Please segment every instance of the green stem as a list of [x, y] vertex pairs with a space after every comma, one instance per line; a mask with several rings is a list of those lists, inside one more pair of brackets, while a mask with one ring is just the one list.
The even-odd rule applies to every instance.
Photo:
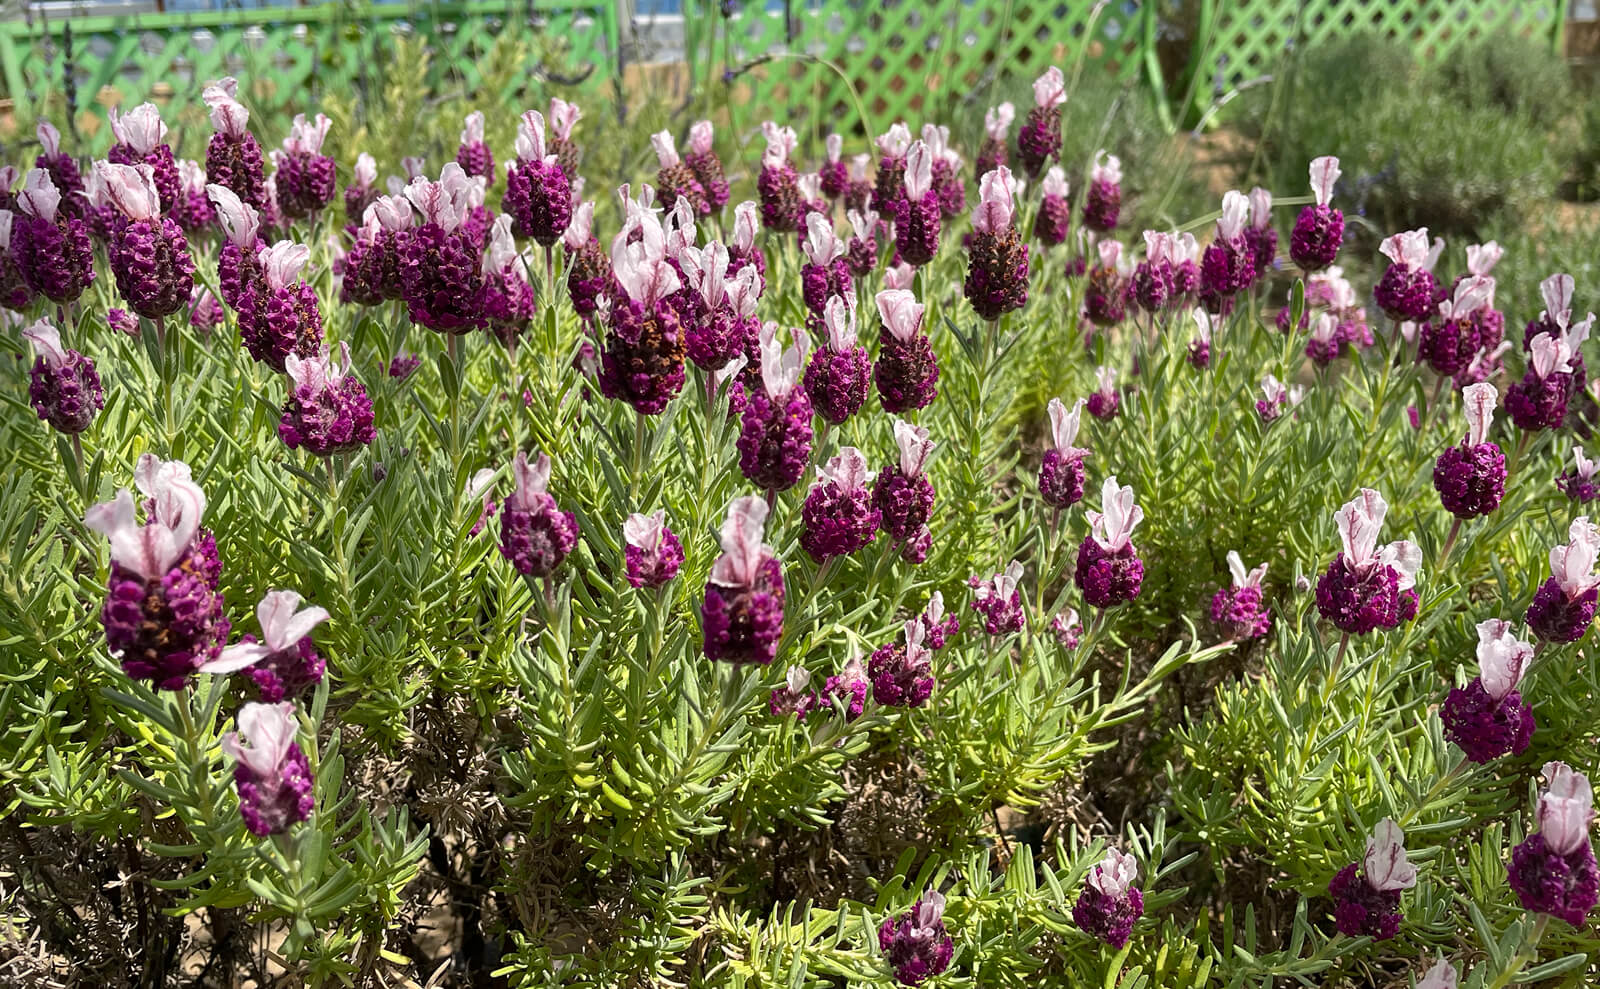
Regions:
[[1493, 982], [1488, 985], [1485, 989], [1502, 989], [1512, 983], [1523, 965], [1537, 957], [1537, 947], [1544, 934], [1550, 919], [1548, 915], [1540, 914], [1525, 943], [1510, 960], [1506, 968], [1501, 971]]
[[195, 690], [191, 688], [174, 693], [174, 703], [178, 713], [184, 747], [183, 759], [189, 768], [197, 789], [196, 805], [201, 822], [209, 832], [212, 824], [211, 813], [213, 805], [209, 764], [203, 764], [204, 750], [193, 714], [191, 705], [196, 696]]
[[1463, 773], [1469, 764], [1469, 760], [1463, 756], [1449, 771], [1439, 778], [1423, 796], [1417, 805], [1408, 810], [1400, 819], [1398, 823], [1403, 830], [1435, 799], [1456, 779]]

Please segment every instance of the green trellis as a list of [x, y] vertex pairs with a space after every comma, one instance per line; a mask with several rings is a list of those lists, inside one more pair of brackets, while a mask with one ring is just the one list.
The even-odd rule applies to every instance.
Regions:
[[[1093, 4], [1070, 0], [790, 0], [785, 11], [751, 0], [723, 18], [721, 2], [685, 0], [685, 54], [695, 91], [734, 102], [738, 116], [785, 118], [806, 131], [886, 127], [891, 120], [966, 119], [996, 98], [992, 85], [1003, 75], [1030, 77], [1052, 63], [1067, 68], [1082, 58], [1088, 69], [1147, 84], [1163, 109], [1192, 95], [1197, 105], [1272, 69], [1291, 50], [1373, 31], [1403, 39], [1425, 63], [1447, 58], [1463, 45], [1511, 32], [1545, 37], [1559, 49], [1567, 0], [1179, 0]], [[195, 103], [205, 82], [229, 74], [245, 80], [255, 104], [269, 111], [310, 107], [322, 91], [366, 87], [368, 68], [384, 55], [381, 43], [390, 34], [425, 37], [434, 51], [427, 85], [477, 86], [479, 59], [502, 31], [531, 31], [566, 44], [572, 65], [592, 66], [587, 85], [597, 90], [620, 71], [620, 42], [615, 3], [607, 0], [467, 0], [414, 6], [339, 3], [240, 11], [16, 21], [0, 24], [0, 65], [8, 97], [33, 104], [62, 89], [65, 36], [69, 23], [73, 41], [72, 73], [81, 106], [94, 107], [101, 88], [112, 87], [124, 105], [150, 99]], [[1157, 52], [1176, 36], [1186, 51], [1164, 76]]]

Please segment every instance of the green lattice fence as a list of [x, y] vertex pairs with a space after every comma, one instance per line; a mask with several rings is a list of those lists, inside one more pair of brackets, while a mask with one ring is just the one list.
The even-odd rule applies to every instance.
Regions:
[[475, 0], [465, 3], [419, 6], [326, 4], [312, 7], [42, 20], [0, 23], [0, 54], [8, 96], [34, 107], [63, 93], [67, 69], [65, 38], [70, 25], [72, 44], [71, 72], [81, 108], [102, 113], [106, 104], [129, 106], [148, 100], [195, 108], [205, 83], [228, 74], [241, 79], [252, 105], [267, 113], [313, 109], [320, 92], [371, 88], [373, 67], [393, 57], [386, 40], [391, 36], [425, 37], [433, 53], [428, 77], [417, 82], [436, 91], [454, 86], [473, 93], [483, 81], [477, 66], [502, 31], [538, 31], [562, 41], [564, 71], [588, 72], [597, 83], [616, 65], [617, 32], [614, 6], [608, 2], [585, 4], [564, 0]]

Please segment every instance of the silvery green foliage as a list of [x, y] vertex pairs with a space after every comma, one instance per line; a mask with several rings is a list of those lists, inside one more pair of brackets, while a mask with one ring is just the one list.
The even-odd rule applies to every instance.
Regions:
[[[1435, 457], [1463, 435], [1459, 399], [1416, 368], [1389, 326], [1375, 348], [1318, 372], [1249, 305], [1212, 328], [1210, 369], [1190, 366], [1187, 312], [1087, 338], [1064, 250], [1036, 256], [1028, 306], [992, 327], [973, 324], [962, 297], [958, 228], [916, 286], [940, 368], [939, 397], [915, 418], [939, 445], [926, 469], [937, 493], [929, 558], [913, 567], [884, 538], [822, 570], [798, 546], [803, 484], [777, 497], [764, 536], [786, 569], [786, 635], [771, 668], [712, 665], [699, 648], [699, 606], [726, 505], [747, 490], [720, 394], [709, 407], [698, 378], [657, 418], [603, 400], [573, 365], [585, 332], [557, 290], [514, 353], [477, 334], [447, 346], [391, 309], [336, 306], [324, 223], [306, 236], [329, 339], [347, 344], [376, 409], [377, 438], [368, 449], [324, 463], [284, 448], [274, 431], [286, 384], [243, 354], [232, 320], [208, 336], [175, 326], [134, 339], [106, 328], [112, 280], [96, 280], [69, 333], [103, 369], [107, 405], [77, 451], [42, 427], [26, 404], [26, 366], [0, 368], [0, 679], [5, 909], [38, 930], [31, 963], [179, 981], [176, 958], [191, 947], [252, 975], [263, 941], [306, 983], [426, 981], [445, 961], [430, 926], [459, 923], [445, 972], [460, 985], [891, 986], [874, 932], [931, 887], [943, 891], [956, 955], [938, 986], [1116, 985], [1146, 987], [1383, 984], [1422, 975], [1438, 950], [1459, 961], [1468, 987], [1590, 974], [1600, 941], [1559, 924], [1535, 929], [1505, 885], [1505, 856], [1532, 826], [1532, 779], [1549, 758], [1593, 772], [1597, 667], [1586, 644], [1549, 649], [1521, 686], [1540, 726], [1526, 755], [1463, 770], [1434, 713], [1449, 688], [1472, 678], [1476, 623], [1520, 617], [1576, 510], [1551, 484], [1573, 437], [1544, 435], [1519, 451], [1501, 508], [1462, 530], [1446, 565], [1438, 563], [1451, 523], [1428, 480]], [[238, 680], [201, 674], [189, 692], [156, 694], [128, 681], [105, 653], [99, 622], [106, 549], [77, 521], [150, 451], [187, 461], [206, 490], [236, 636], [264, 591], [288, 586], [331, 614], [315, 635], [329, 675], [302, 707], [300, 740], [317, 778], [316, 812], [284, 837], [256, 840], [242, 826], [221, 742], [244, 695]], [[1111, 474], [1138, 495], [1144, 588], [1134, 603], [1097, 614], [1071, 588], [1072, 552], [1091, 530], [1084, 507], [1054, 513], [1035, 488], [1050, 398], [1089, 395], [1098, 365], [1119, 368], [1121, 414], [1080, 431], [1092, 492]], [[1416, 540], [1424, 552], [1417, 620], [1341, 644], [1304, 589], [1339, 550], [1331, 513], [1365, 486], [1389, 499], [1385, 538]], [[772, 717], [767, 698], [801, 664], [815, 684], [898, 637], [937, 591], [966, 627], [934, 655], [936, 686], [927, 706]], [[1419, 873], [1400, 938], [1379, 945], [1335, 935], [1323, 891], [1382, 817], [1400, 821]], [[550, 455], [550, 493], [579, 523], [577, 548], [549, 581], [524, 581], [501, 556], [483, 501], [509, 496], [514, 453]], [[1146, 911], [1124, 952], [1105, 951], [1072, 924], [1072, 903], [1109, 845], [1137, 858]], [[1223, 645], [1206, 612], [1232, 552], [1271, 565], [1263, 585], [1273, 630], [1251, 645]], [[682, 573], [656, 591], [626, 581], [624, 519], [660, 509], [684, 543]], [[968, 581], [1018, 562], [1025, 630], [995, 639], [976, 631]], [[849, 444], [879, 468], [899, 456], [890, 416], [869, 405], [817, 443], [813, 465]], [[803, 319], [796, 245], [772, 238], [762, 316], [792, 326]], [[1254, 410], [1263, 373], [1309, 388], [1270, 424]], [[1066, 649], [1049, 628], [1068, 607], [1083, 613], [1082, 643]], [[1539, 301], [1501, 296], [1514, 334]], [[212, 280], [218, 245], [195, 238], [197, 274]], [[384, 373], [402, 350], [426, 357], [408, 379]]]

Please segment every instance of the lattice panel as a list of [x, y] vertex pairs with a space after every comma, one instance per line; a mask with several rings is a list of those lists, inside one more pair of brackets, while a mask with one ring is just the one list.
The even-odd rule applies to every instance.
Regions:
[[1214, 29], [1205, 55], [1207, 80], [1214, 90], [1230, 88], [1272, 71], [1292, 47], [1303, 48], [1375, 33], [1397, 39], [1411, 48], [1416, 58], [1425, 63], [1442, 61], [1460, 48], [1510, 33], [1557, 38], [1563, 6], [1558, 0], [1338, 0], [1315, 0], [1300, 5], [1273, 0], [1220, 0], [1209, 15]]
[[[588, 78], [597, 87], [615, 66], [617, 33], [611, 4], [498, 1], [407, 8], [396, 4], [353, 9], [335, 3], [313, 7], [185, 14], [83, 18], [30, 25], [14, 22], [0, 25], [0, 54], [9, 96], [36, 105], [63, 90], [65, 64], [64, 35], [69, 23], [72, 34], [72, 76], [80, 109], [103, 111], [106, 102], [130, 106], [148, 100], [175, 106], [168, 125], [208, 127], [199, 96], [206, 82], [231, 74], [246, 82], [252, 104], [266, 111], [312, 109], [320, 92], [363, 86], [372, 67], [389, 57], [390, 35], [425, 36], [434, 52], [425, 85], [476, 88], [483, 82], [479, 64], [501, 32], [508, 29], [543, 31], [564, 41], [574, 64], [595, 67]], [[103, 127], [91, 141], [100, 152], [111, 137]], [[106, 87], [116, 92], [110, 100], [99, 99]]]

